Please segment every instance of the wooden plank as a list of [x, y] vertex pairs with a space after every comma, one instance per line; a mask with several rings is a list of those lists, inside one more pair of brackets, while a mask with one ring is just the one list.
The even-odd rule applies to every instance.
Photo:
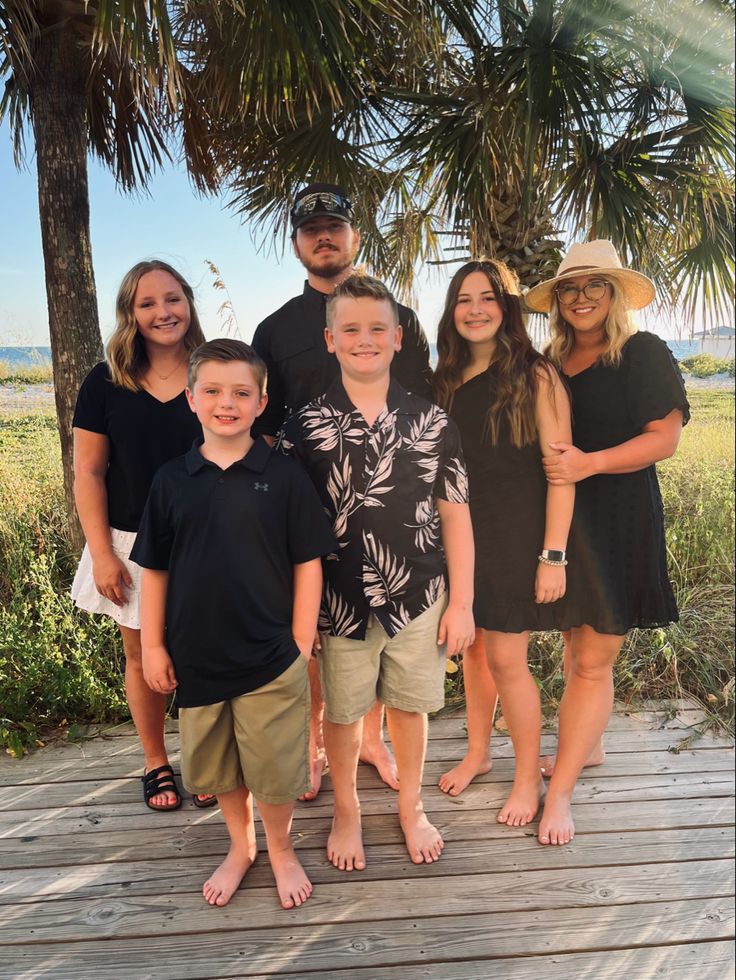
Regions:
[[[387, 882], [363, 881], [357, 876], [343, 874], [339, 882], [319, 886], [303, 908], [289, 912], [287, 918], [301, 927], [336, 922], [369, 922], [385, 920], [389, 906], [393, 919], [414, 920], [435, 916], [440, 905], [446, 917], [515, 911], [529, 911], [626, 905], [637, 902], [724, 898], [734, 895], [733, 862], [713, 860], [682, 865], [677, 863], [611, 868], [539, 871], [522, 875], [517, 872], [419, 879], [412, 877]], [[248, 930], [271, 928], [279, 911], [274, 886], [253, 888], [246, 883], [242, 893], [225, 908], [213, 908], [205, 903], [200, 893], [179, 893], [171, 897], [148, 896], [84, 900], [63, 898], [52, 903], [27, 903], [7, 910], [0, 923], [0, 945], [75, 941], [209, 932], [242, 928], [245, 911]]]
[[[598, 980], [651, 980], [656, 977], [678, 980], [724, 980], [733, 976], [735, 959], [733, 945], [727, 941], [694, 944], [648, 947], [644, 948], [505, 959], [462, 961], [454, 963], [434, 963], [426, 965], [403, 964], [398, 967], [370, 968], [354, 968], [333, 972], [334, 980], [487, 980], [491, 977], [506, 980], [568, 980], [572, 978], [594, 978]], [[278, 976], [288, 976], [290, 980], [315, 980], [315, 974], [280, 970]], [[268, 980], [265, 974], [250, 976], [250, 980]]]
[[[108, 778], [140, 777], [142, 770], [142, 755], [137, 738], [115, 738], [47, 748], [21, 760], [14, 760], [9, 757], [0, 757], [0, 785], [16, 785], [36, 781], [41, 777], [49, 783], [83, 779], [91, 770], [99, 770], [90, 777], [98, 778], [102, 764]], [[607, 752], [668, 750], [673, 752], [696, 749], [700, 751], [729, 748], [733, 745], [726, 740], [704, 735], [689, 743], [682, 731], [625, 731], [608, 733], [605, 740]], [[446, 760], [457, 761], [463, 757], [466, 746], [465, 736], [430, 738], [427, 756], [428, 761]], [[512, 758], [513, 749], [507, 737], [494, 736], [493, 745], [494, 755], [499, 758]], [[168, 739], [171, 760], [178, 766], [178, 736]], [[555, 739], [546, 735], [542, 742], [543, 752], [554, 751]]]
[[568, 909], [560, 909], [551, 917], [546, 909], [532, 912], [504, 912], [398, 921], [392, 917], [375, 924], [353, 923], [341, 917], [336, 923], [305, 927], [294, 925], [294, 913], [281, 912], [285, 925], [269, 929], [243, 930], [221, 930], [187, 937], [159, 935], [152, 944], [150, 938], [111, 939], [103, 943], [27, 943], [0, 948], [0, 978], [51, 977], [55, 980], [79, 980], [80, 975], [103, 980], [152, 980], [161, 976], [164, 963], [168, 974], [182, 980], [220, 976], [251, 977], [255, 972], [273, 976], [297, 967], [304, 972], [327, 972], [359, 966], [364, 969], [411, 963], [451, 962], [466, 959], [491, 959], [525, 955], [580, 952], [671, 944], [673, 940], [691, 943], [730, 939], [733, 935], [733, 902], [719, 899]]
[[[0, 868], [34, 868], [140, 859], [142, 847], [149, 858], [188, 855], [217, 855], [227, 850], [227, 834], [220, 816], [214, 811], [202, 811], [206, 815], [199, 823], [171, 824], [177, 814], [159, 814], [162, 823], [148, 824], [140, 834], [126, 829], [92, 834], [90, 824], [76, 833], [69, 832], [59, 836], [28, 835], [0, 840]], [[698, 827], [732, 827], [734, 822], [733, 801], [727, 798], [690, 800], [686, 806], [674, 806], [667, 800], [640, 803], [580, 804], [574, 807], [577, 834], [593, 833]], [[461, 840], [534, 838], [535, 827], [512, 828], [496, 823], [491, 811], [453, 809], [446, 812], [428, 812], [449, 845]], [[402, 843], [402, 836], [395, 815], [367, 815], [363, 821], [366, 846]], [[302, 816], [295, 824], [296, 847], [325, 847], [331, 819]], [[549, 849], [539, 847], [540, 854]]]
[[[555, 868], [565, 872], [575, 868], [649, 864], [678, 861], [684, 863], [701, 860], [730, 858], [734, 856], [734, 836], [730, 828], [701, 827], [684, 830], [665, 830], [578, 835], [573, 847], [540, 849], [531, 845], [529, 838], [480, 839], [450, 842], [444, 860], [430, 864], [412, 865], [403, 844], [372, 845], [368, 853], [368, 866], [359, 876], [361, 880], [391, 880], [408, 877], [441, 877], [479, 873], [524, 872]], [[59, 898], [110, 898], [197, 892], [216, 864], [220, 856], [188, 856], [141, 860], [0, 871], [0, 904], [8, 905], [29, 901], [54, 901]], [[314, 884], [334, 883], [337, 874], [325, 857], [324, 846], [300, 848], [300, 858]], [[248, 874], [248, 887], [271, 887], [272, 875], [265, 856]]]
[[[111, 779], [91, 779], [56, 783], [39, 782], [0, 786], [0, 810], [14, 811], [63, 806], [95, 806], [128, 802], [136, 802], [142, 805], [140, 782], [136, 779], [123, 777]], [[619, 753], [610, 755], [602, 766], [584, 770], [579, 781], [595, 779], [601, 776], [613, 778], [625, 776], [690, 773], [733, 772], [735, 758], [733, 749], [705, 752], [687, 751], [676, 755], [663, 751]], [[474, 785], [491, 782], [509, 781], [513, 778], [514, 763], [512, 758], [495, 759], [493, 770], [489, 773], [476, 778]], [[360, 791], [385, 789], [373, 766], [360, 765], [358, 773], [358, 783]], [[448, 767], [447, 762], [430, 762], [425, 765], [424, 786], [433, 787]], [[323, 780], [323, 791], [331, 792], [331, 781], [328, 771]]]
[[[9, 811], [0, 811], [0, 838], [70, 834], [85, 829], [100, 833], [114, 832], [121, 829], [145, 831], [152, 825], [152, 814], [137, 802]], [[730, 772], [666, 774], [661, 776], [624, 776], [609, 780], [600, 772], [594, 776], [581, 780], [576, 788], [575, 799], [578, 804], [599, 804], [622, 801], [637, 802], [661, 799], [684, 800], [733, 796], [733, 776]], [[433, 787], [425, 793], [425, 805], [435, 814], [459, 808], [467, 809], [499, 810], [508, 796], [510, 783], [489, 781], [474, 783], [459, 797], [450, 797]], [[363, 815], [397, 812], [398, 795], [385, 786], [381, 789], [365, 791], [360, 795]], [[191, 806], [172, 813], [165, 819], [176, 827], [211, 822], [220, 819], [216, 810], [203, 811]], [[331, 817], [335, 798], [331, 792], [324, 792], [308, 808], [310, 818]]]

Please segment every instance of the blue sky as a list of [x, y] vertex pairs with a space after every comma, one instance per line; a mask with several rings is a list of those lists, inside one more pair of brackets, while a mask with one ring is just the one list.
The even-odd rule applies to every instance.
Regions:
[[[192, 283], [205, 332], [210, 339], [224, 333], [217, 311], [225, 296], [211, 285], [214, 279], [204, 263], [208, 260], [218, 267], [232, 299], [242, 339], [249, 340], [258, 322], [302, 289], [305, 272], [289, 250], [284, 256], [259, 254], [248, 226], [220, 200], [198, 197], [184, 173], [172, 165], [153, 179], [148, 195], [127, 196], [119, 192], [111, 175], [91, 159], [89, 165], [91, 236], [102, 334], [104, 339], [113, 327], [115, 295], [122, 276], [137, 260], [159, 256], [177, 268]], [[48, 345], [47, 313], [36, 187], [35, 158], [30, 158], [24, 170], [16, 171], [7, 126], [0, 126], [0, 209], [3, 231], [0, 237], [0, 345]], [[434, 336], [444, 294], [445, 275], [422, 282], [417, 308], [428, 336]]]
[[[249, 341], [258, 322], [303, 288], [304, 271], [289, 250], [282, 256], [259, 253], [252, 232], [222, 200], [197, 196], [181, 169], [170, 165], [152, 180], [148, 194], [124, 195], [118, 190], [111, 175], [90, 158], [89, 168], [92, 247], [102, 334], [105, 339], [113, 327], [115, 294], [123, 274], [138, 260], [157, 256], [173, 264], [192, 284], [206, 335], [210, 338], [223, 334], [223, 322], [217, 311], [225, 296], [213, 288], [213, 278], [205, 264], [207, 260], [217, 265], [230, 294], [241, 338]], [[15, 168], [7, 125], [0, 126], [0, 213], [3, 219], [0, 240], [0, 345], [48, 345], [47, 309], [37, 201], [35, 159], [31, 157], [22, 171]], [[429, 271], [418, 278], [416, 310], [430, 340], [434, 339], [448, 277], [446, 267]], [[651, 319], [641, 324], [665, 337], [678, 336], [678, 326]]]

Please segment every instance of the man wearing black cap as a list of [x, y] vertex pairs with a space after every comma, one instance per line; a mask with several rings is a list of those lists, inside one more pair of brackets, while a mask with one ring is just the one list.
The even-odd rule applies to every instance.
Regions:
[[[338, 283], [352, 273], [360, 242], [353, 206], [344, 188], [332, 184], [311, 183], [296, 195], [291, 212], [293, 252], [308, 272], [303, 293], [293, 298], [259, 324], [251, 344], [265, 362], [268, 370], [268, 405], [253, 427], [252, 432], [273, 439], [286, 419], [297, 410], [324, 393], [341, 372], [335, 356], [327, 351], [324, 337], [326, 300]], [[392, 362], [392, 373], [405, 389], [424, 398], [431, 398], [431, 374], [428, 344], [414, 311], [399, 304], [399, 321], [402, 327], [402, 346]], [[382, 707], [378, 702], [365, 719], [361, 760], [375, 765], [382, 779], [393, 788], [399, 788], [395, 763], [382, 738]], [[311, 666], [313, 711], [311, 736], [313, 790], [305, 798], [314, 799], [319, 789], [324, 761], [319, 734], [322, 704], [315, 662]]]
[[[275, 437], [287, 417], [324, 392], [340, 374], [335, 356], [327, 352], [324, 338], [326, 301], [336, 284], [354, 271], [354, 263], [360, 241], [360, 233], [354, 225], [353, 207], [343, 188], [333, 184], [315, 183], [308, 185], [297, 194], [291, 213], [292, 243], [295, 255], [308, 272], [302, 295], [293, 298], [259, 324], [253, 338], [253, 346], [266, 363], [268, 370], [268, 405], [252, 431]], [[403, 333], [402, 348], [393, 360], [392, 373], [405, 389], [424, 398], [431, 398], [431, 375], [428, 344], [414, 311], [399, 304], [399, 319]]]

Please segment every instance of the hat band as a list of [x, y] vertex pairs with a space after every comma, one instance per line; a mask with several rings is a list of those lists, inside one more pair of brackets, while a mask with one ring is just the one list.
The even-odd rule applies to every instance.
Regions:
[[571, 272], [580, 271], [586, 271], [600, 269], [604, 267], [598, 266], [587, 265], [585, 266], [572, 266], [568, 267], [562, 272], [558, 272], [557, 278], [564, 276]]

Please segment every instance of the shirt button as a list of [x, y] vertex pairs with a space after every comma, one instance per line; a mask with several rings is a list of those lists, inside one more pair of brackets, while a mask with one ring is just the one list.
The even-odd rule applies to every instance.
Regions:
[[218, 481], [219, 484], [223, 484], [224, 483], [224, 479], [223, 478], [219, 478]]

